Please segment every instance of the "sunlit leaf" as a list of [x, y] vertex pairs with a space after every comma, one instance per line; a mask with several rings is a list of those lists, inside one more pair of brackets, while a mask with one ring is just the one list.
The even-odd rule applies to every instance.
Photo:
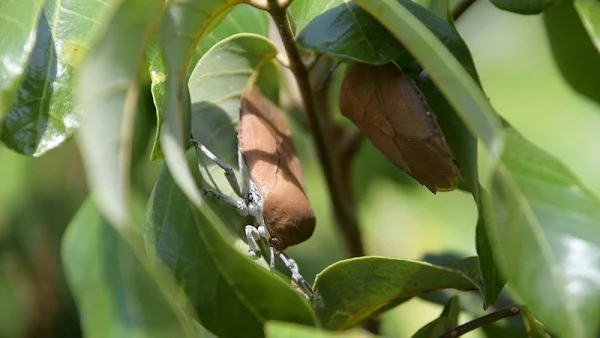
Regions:
[[[248, 5], [242, 4], [234, 7], [232, 11], [225, 17], [223, 21], [216, 26], [214, 30], [200, 40], [191, 57], [190, 66], [195, 65], [208, 49], [218, 42], [234, 34], [241, 33], [253, 33], [265, 36], [268, 36], [268, 23], [266, 13]], [[166, 72], [158, 39], [154, 39], [147, 56], [152, 73], [152, 92], [156, 108], [158, 125], [157, 130], [157, 138], [152, 149], [151, 159], [155, 159], [163, 157], [159, 142], [160, 129], [163, 116], [163, 110], [165, 102], [166, 86]], [[188, 70], [191, 74], [192, 67]]]
[[83, 114], [82, 118], [79, 142], [93, 195], [102, 211], [114, 224], [119, 226], [127, 223], [127, 211], [132, 145], [136, 108], [140, 95], [140, 74], [143, 64], [143, 54], [151, 34], [158, 24], [163, 11], [164, 0], [137, 0], [135, 1], [124, 1], [115, 14], [106, 33], [90, 53], [79, 71], [78, 98], [79, 106]]
[[594, 335], [600, 323], [600, 281], [597, 277], [600, 273], [600, 201], [586, 190], [564, 165], [528, 142], [514, 130], [507, 129], [506, 150], [494, 176], [492, 190], [489, 197], [490, 210], [494, 214], [489, 217], [488, 229], [502, 271], [508, 278], [512, 293], [526, 304], [549, 329], [561, 336], [578, 337], [588, 337]]
[[75, 299], [82, 321], [82, 328], [86, 337], [194, 337], [194, 328], [182, 312], [183, 308], [172, 303], [171, 299], [174, 292], [159, 274], [159, 271], [149, 264], [143, 253], [141, 239], [132, 233], [127, 240], [102, 216], [92, 201], [87, 200], [69, 226], [62, 244], [62, 256], [66, 277]]
[[[373, 317], [411, 298], [423, 293], [449, 288], [461, 290], [477, 290], [481, 287], [469, 274], [457, 269], [452, 269], [421, 262], [380, 257], [364, 257], [340, 261], [328, 267], [319, 274], [315, 283], [315, 293], [314, 304], [318, 314], [325, 328], [335, 330], [343, 330], [357, 325], [363, 321]], [[467, 264], [465, 268], [470, 272], [473, 265]]]
[[415, 338], [436, 338], [448, 331], [454, 328], [458, 325], [458, 317], [461, 310], [460, 305], [459, 298], [455, 296], [450, 299], [444, 307], [439, 317], [427, 324], [416, 332], [412, 337]]
[[582, 21], [582, 22], [588, 33], [597, 50], [600, 51], [600, 2], [592, 0], [575, 0], [574, 2], [575, 8]]
[[205, 210], [198, 212], [174, 182], [166, 167], [163, 168], [149, 202], [146, 229], [146, 243], [172, 271], [199, 315], [201, 323], [219, 337], [263, 337], [263, 324], [268, 320], [279, 320], [314, 326], [314, 316], [308, 302], [296, 290], [265, 268], [251, 261], [230, 243], [231, 237], [221, 231], [224, 227], [211, 211]]
[[[189, 83], [189, 87], [192, 103], [192, 135], [225, 163], [238, 170], [238, 149], [237, 126], [239, 120], [241, 92], [255, 80], [266, 95], [274, 96], [278, 93], [277, 82], [277, 70], [274, 61], [278, 49], [266, 38], [251, 34], [238, 34], [220, 42], [204, 55], [193, 71]], [[231, 196], [236, 196], [225, 178], [223, 170], [205, 156], [200, 155], [200, 171], [203, 177], [202, 184]], [[242, 226], [241, 217], [229, 206], [211, 199], [206, 200], [228, 226], [235, 225]]]
[[188, 149], [190, 133], [190, 105], [189, 92], [187, 86], [187, 77], [198, 42], [216, 27], [240, 0], [190, 0], [186, 1], [175, 1], [169, 2], [162, 21], [159, 33], [159, 39], [164, 60], [164, 65], [159, 65], [158, 72], [166, 71], [167, 76], [165, 82], [166, 97], [164, 97], [164, 116], [160, 133], [160, 141], [163, 154], [175, 180], [195, 205], [201, 205], [201, 197], [196, 188], [194, 180], [185, 160], [184, 149]]
[[543, 324], [538, 321], [530, 312], [526, 306], [521, 306], [521, 313], [525, 324], [526, 330], [528, 334], [528, 337], [533, 338], [548, 338], [550, 337], [547, 333], [545, 328]]
[[288, 8], [288, 12], [292, 20], [296, 34], [299, 34], [314, 18], [343, 3], [343, 0], [294, 0]]
[[108, 24], [108, 19], [113, 12], [116, 0], [111, 0], [107, 2], [79, 0], [65, 2], [50, 0], [45, 2], [43, 15], [40, 17], [35, 48], [27, 64], [27, 72], [14, 100], [12, 109], [7, 115], [3, 126], [2, 141], [13, 150], [23, 154], [39, 156], [70, 139], [79, 126], [80, 113], [76, 108], [74, 94], [74, 74], [97, 32], [104, 29]]
[[[0, 124], [6, 114], [11, 109], [13, 102], [13, 98], [26, 71], [26, 64], [30, 55], [33, 50], [36, 39], [36, 32], [38, 24], [38, 18], [41, 11], [41, 7], [44, 1], [40, 0], [32, 1], [10, 0], [5, 0], [0, 3], [0, 28], [2, 32], [2, 36], [0, 39], [0, 50], [2, 50], [2, 60], [0, 63]], [[3, 129], [0, 125], [0, 133]]]

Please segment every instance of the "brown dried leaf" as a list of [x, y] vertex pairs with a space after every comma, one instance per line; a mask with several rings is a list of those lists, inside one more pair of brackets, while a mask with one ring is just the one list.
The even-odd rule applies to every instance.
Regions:
[[450, 150], [425, 98], [411, 78], [392, 63], [381, 66], [374, 66], [358, 63], [349, 63], [343, 81], [340, 96], [340, 109], [342, 114], [353, 122], [389, 160], [433, 192], [454, 190], [460, 181], [460, 172], [454, 161]]

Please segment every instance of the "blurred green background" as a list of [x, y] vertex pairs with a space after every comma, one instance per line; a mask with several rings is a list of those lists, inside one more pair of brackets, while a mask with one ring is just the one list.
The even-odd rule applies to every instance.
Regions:
[[[497, 111], [535, 144], [563, 161], [595, 195], [600, 197], [600, 60], [569, 1], [559, 2], [543, 15], [523, 16], [498, 10], [486, 1], [479, 1], [462, 16], [457, 25], [472, 52], [486, 92]], [[27, 158], [0, 147], [0, 333], [0, 337], [75, 337], [80, 335], [76, 310], [65, 286], [60, 266], [59, 247], [62, 233], [87, 194], [84, 171], [74, 141], [38, 159]], [[476, 212], [472, 197], [459, 191], [435, 195], [409, 180], [365, 141], [355, 161], [353, 169], [355, 190], [363, 236], [369, 254], [415, 259], [447, 253], [467, 257], [475, 254], [474, 236]], [[317, 214], [318, 224], [316, 233], [310, 240], [290, 250], [307, 278], [311, 279], [324, 267], [343, 257], [343, 247], [333, 226], [327, 192], [310, 138], [298, 131], [296, 142], [303, 161], [310, 199]], [[415, 298], [383, 316], [383, 335], [406, 337], [439, 314], [442, 306]], [[160, 163], [145, 164], [134, 173], [139, 186], [148, 194]], [[482, 336], [481, 332], [473, 332], [470, 337]]]

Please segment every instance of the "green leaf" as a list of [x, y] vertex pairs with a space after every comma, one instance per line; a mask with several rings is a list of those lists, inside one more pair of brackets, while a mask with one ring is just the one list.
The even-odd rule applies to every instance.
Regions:
[[600, 323], [600, 284], [597, 277], [600, 272], [600, 201], [590, 193], [564, 165], [525, 140], [515, 130], [507, 129], [506, 150], [493, 178], [493, 185], [490, 194], [484, 201], [490, 204], [488, 230], [502, 271], [509, 280], [512, 294], [529, 306], [539, 319], [560, 336], [571, 337], [588, 337], [594, 335]]
[[498, 269], [495, 256], [489, 241], [486, 226], [486, 205], [482, 202], [481, 189], [479, 182], [479, 173], [477, 159], [477, 142], [458, 115], [445, 98], [436, 92], [436, 87], [429, 82], [418, 82], [419, 87], [425, 95], [432, 110], [435, 114], [438, 122], [444, 133], [447, 142], [452, 150], [465, 182], [468, 189], [472, 194], [478, 207], [478, 218], [476, 232], [476, 248], [480, 261], [483, 279], [485, 300], [484, 308], [493, 305], [496, 301], [506, 281], [502, 278]]
[[456, 295], [448, 301], [439, 317], [427, 324], [416, 332], [412, 337], [415, 338], [436, 338], [448, 331], [454, 328], [458, 325], [458, 317], [461, 309], [459, 299]]
[[[501, 275], [497, 261], [496, 255], [490, 242], [488, 231], [486, 228], [486, 212], [480, 209], [480, 211], [476, 228], [476, 249], [480, 261], [484, 290], [484, 297], [485, 301], [484, 305], [484, 309], [486, 309], [490, 306], [494, 305], [506, 283], [506, 279]], [[485, 208], [484, 203], [480, 203], [480, 208]]]
[[399, 2], [395, 0], [383, 0], [375, 2], [363, 0], [355, 0], [355, 2], [372, 15], [394, 35], [404, 46], [423, 66], [451, 105], [459, 115], [471, 133], [481, 139], [488, 152], [489, 158], [485, 158], [493, 165], [498, 162], [503, 146], [501, 123], [483, 92], [476, 81], [436, 36], [416, 17], [405, 6], [405, 1]]
[[469, 6], [471, 0], [415, 0], [415, 2], [426, 8], [447, 21], [450, 21], [457, 11], [462, 11], [464, 6]]
[[88, 199], [83, 205], [68, 227], [63, 240], [61, 253], [67, 281], [74, 296], [82, 321], [83, 331], [86, 337], [193, 337], [194, 329], [183, 314], [181, 307], [174, 304], [170, 300], [176, 292], [147, 260], [143, 252], [139, 235], [131, 233], [124, 238], [101, 215], [92, 201]]
[[300, 338], [304, 337], [311, 338], [364, 338], [375, 337], [374, 335], [359, 329], [355, 329], [342, 332], [332, 332], [295, 324], [275, 321], [268, 321], [265, 328], [267, 337], [272, 338]]
[[[202, 203], [202, 199], [196, 187], [194, 179], [186, 162], [184, 150], [189, 147], [190, 127], [190, 100], [187, 85], [187, 76], [196, 47], [200, 40], [216, 27], [240, 0], [189, 0], [187, 1], [173, 1], [169, 2], [160, 27], [159, 38], [167, 76], [165, 84], [166, 94], [164, 108], [165, 113], [160, 132], [160, 143], [166, 161], [175, 180], [197, 207]], [[159, 66], [158, 71], [164, 70]]]
[[[252, 33], [267, 36], [269, 30], [267, 16], [265, 12], [244, 4], [236, 6], [232, 10], [221, 23], [217, 25], [213, 31], [205, 37], [200, 40], [191, 57], [190, 65], [195, 65], [200, 58], [216, 43], [232, 35], [239, 33]], [[147, 55], [149, 64], [152, 71], [152, 93], [156, 109], [158, 125], [157, 128], [157, 138], [154, 144], [151, 156], [152, 161], [163, 157], [159, 142], [159, 138], [166, 92], [165, 84], [166, 78], [166, 73], [158, 39], [154, 39], [151, 47]]]
[[[376, 19], [352, 2], [346, 2], [323, 13], [312, 20], [297, 37], [298, 44], [305, 48], [345, 60], [356, 61], [371, 64], [384, 64], [395, 60], [402, 67], [413, 62], [412, 56], [409, 55], [407, 49], [383, 26]], [[453, 26], [442, 18], [411, 1], [400, 0], [400, 3], [425, 25], [455, 56], [471, 74], [478, 81], [473, 62], [467, 47]]]
[[451, 13], [450, 4], [450, 0], [418, 0], [414, 1], [428, 10], [432, 13], [443, 19], [447, 22], [453, 24]]
[[[192, 106], [192, 135], [225, 163], [238, 172], [238, 150], [237, 127], [239, 119], [241, 93], [251, 82], [256, 82], [266, 94], [272, 97], [278, 93], [277, 80], [277, 71], [275, 60], [278, 50], [267, 38], [252, 34], [239, 34], [221, 41], [205, 54], [193, 71], [189, 83]], [[235, 193], [226, 180], [223, 170], [203, 154], [199, 158], [202, 185], [235, 197]], [[205, 200], [227, 225], [236, 229], [243, 225], [241, 216], [228, 205], [212, 199]]]
[[466, 272], [416, 261], [378, 257], [360, 257], [338, 262], [328, 267], [317, 276], [314, 301], [315, 307], [324, 327], [333, 330], [343, 330], [357, 325], [363, 321], [373, 317], [411, 298], [423, 293], [449, 288], [461, 290], [477, 290], [481, 287], [470, 275], [472, 271], [473, 264], [465, 264]]
[[342, 0], [294, 0], [288, 8], [288, 12], [294, 25], [295, 31], [297, 33], [301, 32], [314, 18], [339, 5], [345, 2]]
[[600, 51], [600, 2], [592, 0], [575, 0], [574, 3], [575, 8], [579, 16], [593, 43], [598, 51]]
[[[0, 29], [2, 32], [2, 37], [0, 40], [0, 48], [2, 51], [2, 62], [0, 62], [0, 123], [11, 108], [13, 103], [13, 98], [26, 71], [25, 67], [30, 55], [33, 50], [36, 38], [36, 30], [43, 0], [28, 1], [14, 0], [3, 0], [0, 4]], [[3, 132], [1, 126], [0, 132]]]
[[[477, 142], [464, 121], [444, 96], [439, 94], [437, 87], [430, 81], [421, 80], [416, 82], [426, 98], [436, 116], [437, 120], [454, 155], [468, 189], [473, 195], [479, 210], [477, 233], [477, 251], [481, 258], [485, 293], [485, 307], [494, 304], [505, 282], [499, 275], [492, 250], [488, 243], [485, 225], [485, 207], [481, 200], [477, 156]], [[429, 6], [438, 7], [438, 19], [414, 5], [412, 13], [417, 14], [424, 24], [430, 23], [429, 28], [433, 30], [441, 41], [453, 41], [444, 43], [477, 83], [479, 83], [479, 78], [476, 71], [472, 57], [466, 45], [456, 30], [448, 12], [448, 6], [442, 6], [439, 1], [432, 1]], [[439, 27], [445, 27], [442, 31]], [[443, 17], [446, 21], [439, 19]]]
[[492, 3], [497, 7], [504, 10], [516, 13], [523, 14], [537, 14], [542, 13], [545, 9], [557, 1], [555, 0], [491, 0]]
[[66, 3], [55, 0], [50, 0], [45, 3], [44, 12], [40, 17], [35, 47], [27, 65], [27, 73], [13, 101], [13, 107], [6, 117], [3, 127], [2, 140], [7, 146], [17, 152], [28, 155], [39, 156], [70, 139], [79, 126], [79, 113], [75, 106], [74, 90], [75, 82], [73, 76], [89, 46], [90, 42], [99, 30], [104, 29], [108, 22], [109, 15], [113, 13], [115, 0], [106, 2], [77, 0]]
[[[487, 222], [485, 205], [481, 200], [480, 188], [488, 183], [478, 181], [476, 141], [472, 136], [478, 136], [487, 148], [491, 163], [496, 163], [502, 151], [502, 133], [500, 129], [501, 123], [480, 87], [472, 58], [466, 46], [451, 24], [413, 4], [409, 5], [404, 1], [383, 0], [377, 3], [358, 0], [354, 1], [368, 11], [396, 37], [424, 67], [439, 89], [445, 94], [443, 98], [436, 94], [437, 89], [426, 83], [420, 85], [438, 118], [444, 133], [467, 183], [478, 205], [480, 224]], [[492, 251], [483, 241], [482, 237], [478, 237], [478, 252], [485, 258], [481, 261], [484, 273], [486, 306], [494, 303], [503, 285], [503, 281], [494, 277], [498, 276]], [[445, 40], [440, 33], [433, 35], [423, 24], [429, 22], [437, 22], [429, 27], [436, 31], [433, 27], [447, 27], [447, 36], [456, 36], [455, 43], [444, 46], [439, 39]], [[480, 227], [480, 235], [485, 235], [485, 227]], [[411, 15], [422, 12], [422, 16], [418, 17]], [[420, 22], [418, 18], [428, 18]]]
[[128, 195], [130, 180], [131, 158], [136, 107], [140, 96], [140, 74], [143, 64], [143, 54], [151, 34], [158, 25], [163, 9], [164, 0], [129, 0], [123, 2], [116, 12], [105, 35], [91, 51], [79, 71], [78, 100], [82, 113], [82, 118], [79, 142], [91, 189], [100, 209], [115, 225], [120, 226], [128, 223]]
[[466, 187], [472, 193], [478, 208], [478, 218], [476, 230], [476, 245], [477, 253], [480, 259], [485, 299], [484, 308], [493, 305], [496, 301], [506, 281], [500, 275], [493, 250], [489, 242], [486, 226], [486, 205], [482, 202], [481, 189], [479, 182], [479, 173], [477, 159], [477, 142], [458, 115], [443, 96], [436, 92], [436, 87], [428, 81], [418, 82], [419, 87], [425, 95], [432, 110], [435, 114], [438, 122], [444, 133], [447, 142], [452, 150], [463, 177]]
[[145, 238], [147, 246], [156, 251], [160, 259], [170, 268], [196, 310], [204, 327], [220, 337], [263, 337], [263, 324], [268, 320], [278, 320], [314, 326], [314, 315], [307, 301], [289, 285], [265, 268], [250, 260], [230, 243], [231, 238], [222, 232], [223, 226], [210, 210], [203, 209], [199, 211], [192, 205], [173, 180], [165, 165], [154, 188], [149, 204]]
[[312, 20], [301, 32], [297, 37], [297, 43], [304, 48], [344, 60], [357, 61], [377, 65], [384, 64], [396, 59], [406, 51], [389, 32], [367, 13], [351, 2], [346, 2], [323, 13]]
[[[268, 17], [266, 12], [245, 4], [241, 4], [234, 7], [228, 15], [224, 18], [222, 22], [217, 25], [212, 32], [202, 39], [194, 51], [190, 65], [195, 65], [210, 48], [221, 41], [236, 34], [243, 33], [250, 33], [268, 37], [269, 31], [269, 24]], [[192, 70], [190, 67], [189, 73], [190, 75]]]
[[550, 337], [547, 333], [545, 328], [543, 324], [538, 321], [531, 313], [526, 306], [521, 306], [521, 312], [526, 330], [528, 334], [528, 337], [533, 338], [548, 338]]

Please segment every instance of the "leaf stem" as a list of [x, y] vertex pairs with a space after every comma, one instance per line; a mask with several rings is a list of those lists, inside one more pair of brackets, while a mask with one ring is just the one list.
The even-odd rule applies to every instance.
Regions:
[[521, 310], [519, 306], [514, 305], [509, 307], [499, 310], [461, 325], [440, 335], [439, 338], [455, 338], [461, 336], [482, 326], [490, 324], [499, 320], [505, 318], [519, 314]]
[[311, 87], [308, 70], [303, 63], [297, 48], [285, 7], [276, 0], [269, 0], [268, 10], [280, 35], [285, 50], [288, 56], [290, 68], [296, 80], [316, 145], [319, 160], [324, 172], [330, 194], [330, 198], [333, 206], [336, 223], [343, 237], [349, 256], [354, 257], [365, 255], [357, 219], [352, 203], [348, 203], [344, 192], [347, 190], [341, 178], [340, 168], [334, 148], [324, 129], [318, 114]]

